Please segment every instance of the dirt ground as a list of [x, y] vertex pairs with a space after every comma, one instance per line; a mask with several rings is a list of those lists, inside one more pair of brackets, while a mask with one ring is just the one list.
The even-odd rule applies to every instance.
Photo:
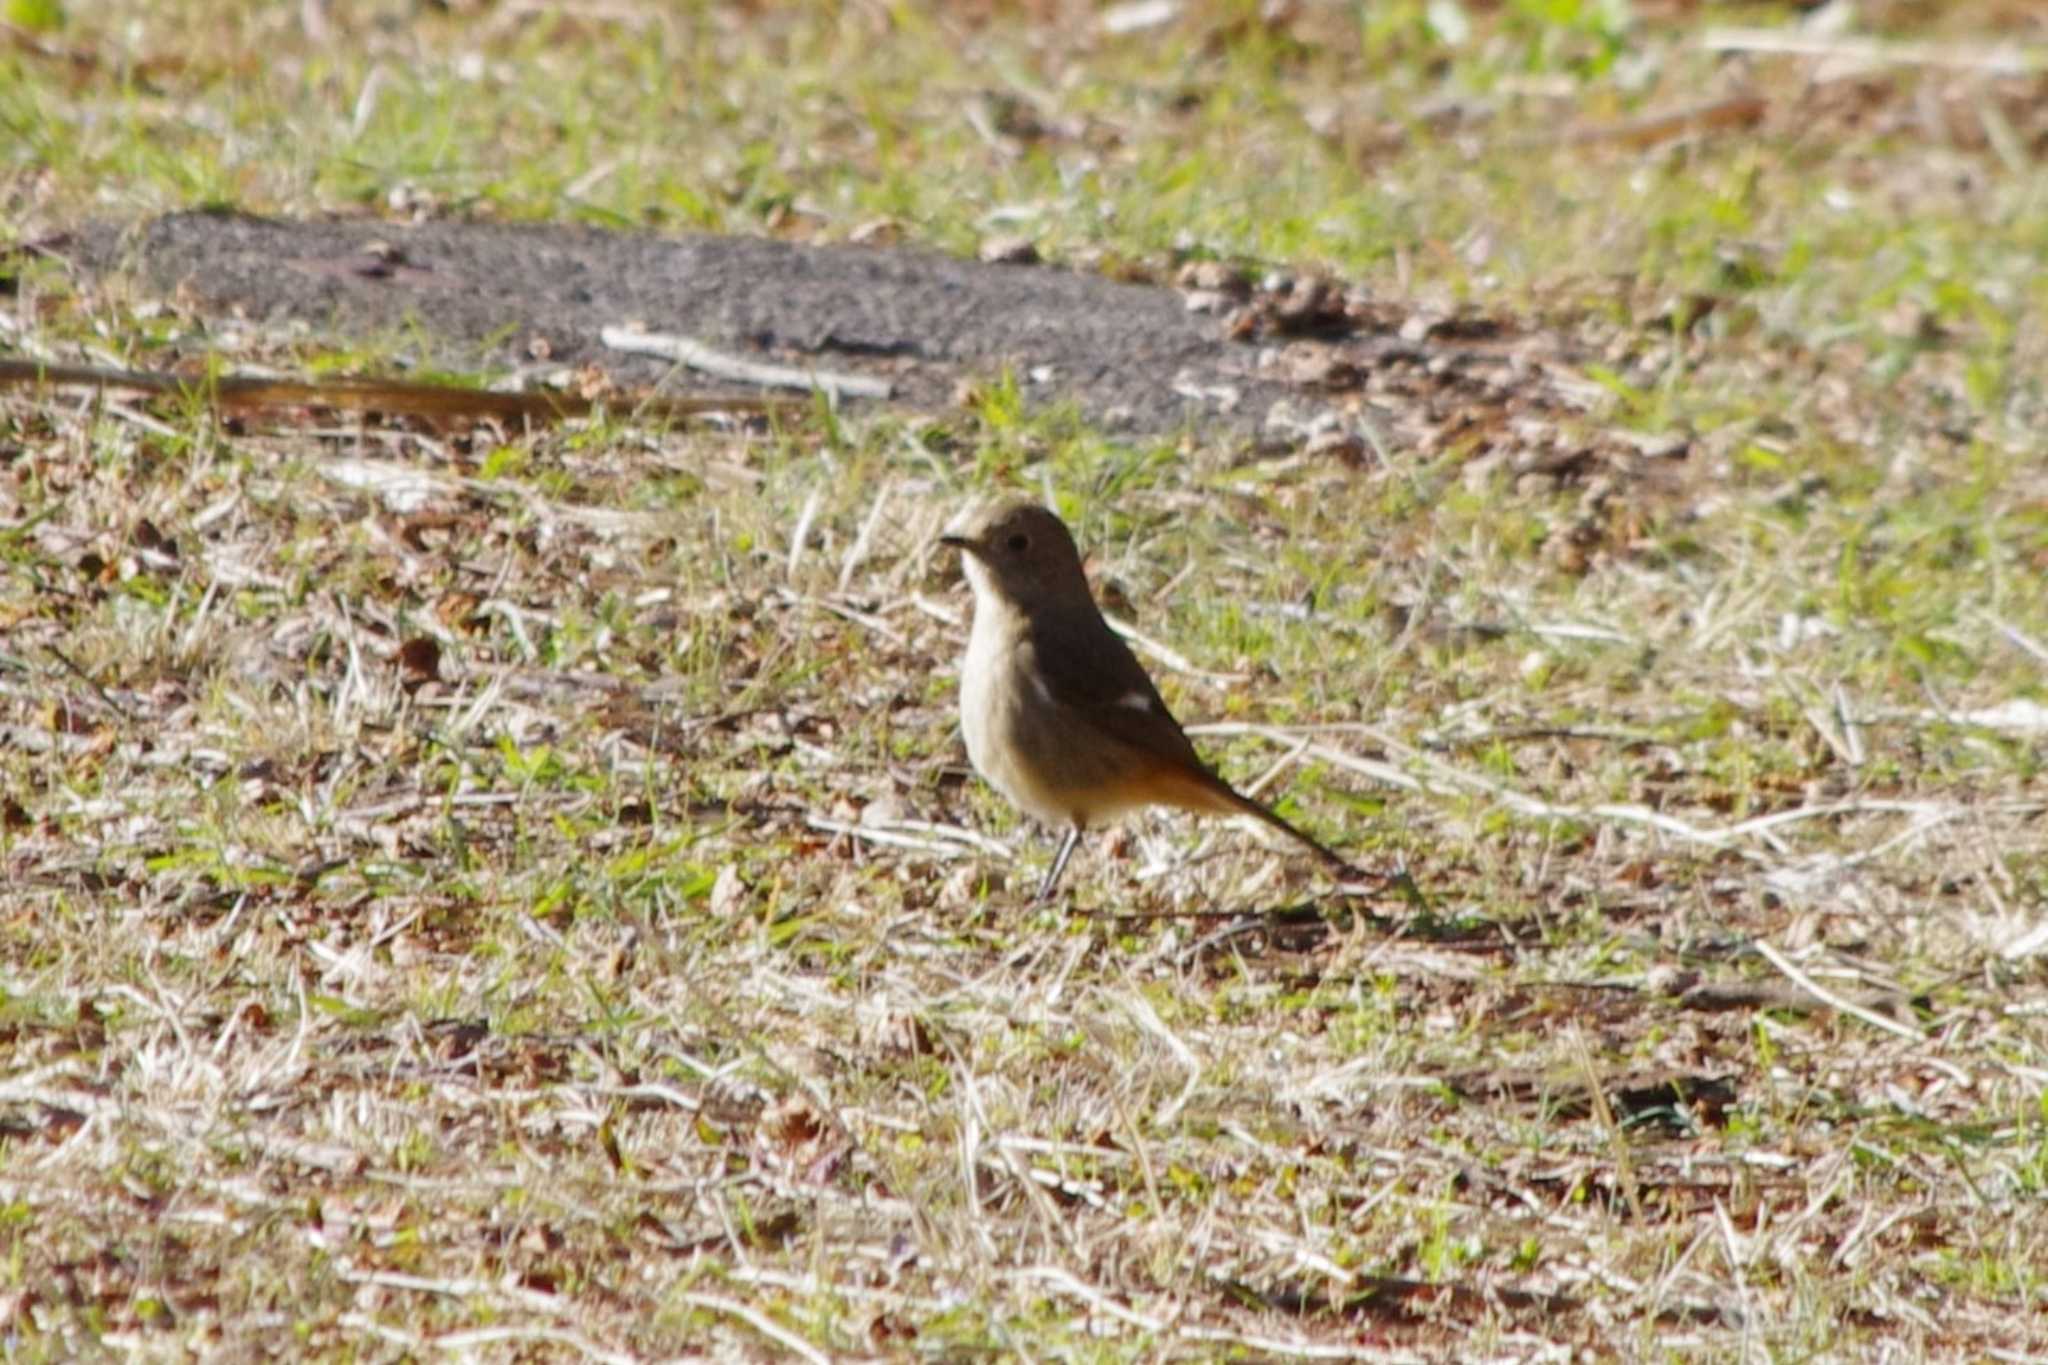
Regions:
[[143, 288], [211, 313], [307, 329], [332, 344], [395, 335], [434, 348], [416, 362], [463, 369], [597, 367], [620, 384], [716, 392], [722, 383], [603, 346], [602, 328], [634, 324], [691, 337], [741, 358], [885, 378], [904, 407], [933, 411], [959, 401], [963, 386], [1013, 374], [1030, 403], [1069, 403], [1110, 434], [1143, 439], [1219, 422], [1265, 453], [1301, 448], [1361, 461], [1389, 448], [1507, 461], [1513, 474], [1581, 478], [1597, 470], [1634, 476], [1687, 450], [1685, 439], [1603, 430], [1604, 393], [1575, 376], [1585, 343], [1495, 318], [1390, 305], [1315, 278], [1257, 277], [1210, 262], [1185, 271], [1179, 285], [1128, 283], [1055, 265], [977, 263], [914, 248], [806, 244], [708, 235], [672, 238], [567, 226], [351, 221], [294, 222], [192, 211], [126, 227], [98, 224], [65, 248], [92, 275], [131, 271]]

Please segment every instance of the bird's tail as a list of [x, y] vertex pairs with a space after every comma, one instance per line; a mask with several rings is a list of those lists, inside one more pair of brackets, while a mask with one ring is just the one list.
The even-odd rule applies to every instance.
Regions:
[[1254, 816], [1275, 829], [1288, 835], [1315, 853], [1332, 869], [1352, 879], [1364, 879], [1367, 875], [1348, 860], [1290, 823], [1265, 805], [1232, 790], [1235, 809]]
[[1193, 809], [1210, 811], [1221, 814], [1240, 813], [1251, 815], [1310, 849], [1332, 869], [1350, 880], [1379, 880], [1290, 823], [1260, 802], [1237, 791], [1220, 777], [1204, 772], [1198, 793], [1192, 791], [1179, 803]]

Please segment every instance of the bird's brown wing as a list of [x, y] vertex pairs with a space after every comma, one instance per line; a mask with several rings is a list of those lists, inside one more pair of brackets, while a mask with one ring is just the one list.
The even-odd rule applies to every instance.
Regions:
[[1154, 760], [1143, 784], [1147, 799], [1199, 810], [1248, 813], [1295, 839], [1347, 874], [1360, 875], [1345, 859], [1258, 802], [1236, 791], [1203, 761], [1128, 646], [1092, 609], [1088, 614], [1040, 612], [1032, 618], [1024, 643], [1028, 673], [1047, 690], [1047, 698], [1071, 719], [1094, 733], [1095, 739], [1137, 751], [1133, 761]]
[[1133, 747], [1164, 761], [1209, 772], [1146, 672], [1125, 643], [1092, 609], [1087, 614], [1042, 612], [1032, 618], [1026, 641], [1030, 674], [1044, 685], [1049, 700], [1105, 739]]

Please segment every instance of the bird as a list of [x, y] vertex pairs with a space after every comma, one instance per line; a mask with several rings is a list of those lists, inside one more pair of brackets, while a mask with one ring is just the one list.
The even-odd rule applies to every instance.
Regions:
[[1011, 498], [978, 503], [959, 515], [938, 540], [960, 552], [974, 598], [973, 620], [960, 672], [960, 716], [970, 760], [984, 780], [1025, 813], [1066, 833], [1033, 901], [1049, 902], [1084, 830], [1139, 806], [1164, 805], [1198, 813], [1250, 815], [1299, 842], [1348, 878], [1365, 876], [1344, 859], [1261, 803], [1239, 792], [1206, 764], [1123, 639], [1110, 628], [1094, 601], [1072, 533], [1054, 512], [1030, 500]]

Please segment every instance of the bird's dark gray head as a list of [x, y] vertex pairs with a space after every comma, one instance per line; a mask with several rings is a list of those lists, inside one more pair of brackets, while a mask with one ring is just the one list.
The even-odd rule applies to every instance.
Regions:
[[1067, 526], [1049, 509], [1027, 500], [1009, 499], [975, 505], [962, 513], [939, 539], [963, 552], [967, 574], [979, 597], [990, 595], [1018, 605], [1092, 603], [1079, 553]]

